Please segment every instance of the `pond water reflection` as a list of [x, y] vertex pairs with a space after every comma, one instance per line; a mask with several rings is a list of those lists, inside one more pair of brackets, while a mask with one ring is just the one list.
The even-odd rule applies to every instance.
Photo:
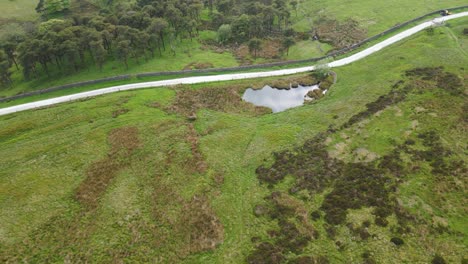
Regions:
[[317, 89], [319, 89], [317, 84], [313, 86], [300, 86], [296, 88], [288, 89], [278, 89], [267, 86], [261, 89], [255, 90], [250, 88], [245, 91], [242, 98], [244, 101], [249, 102], [257, 106], [262, 106], [267, 107], [272, 109], [273, 113], [280, 112], [290, 108], [292, 108], [303, 105], [306, 98], [307, 92]]

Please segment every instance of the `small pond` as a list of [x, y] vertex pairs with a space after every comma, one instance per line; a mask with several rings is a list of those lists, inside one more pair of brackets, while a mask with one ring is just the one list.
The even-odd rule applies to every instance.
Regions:
[[319, 89], [317, 84], [313, 86], [300, 86], [296, 88], [286, 89], [278, 89], [267, 86], [261, 89], [255, 90], [250, 88], [245, 91], [242, 98], [244, 101], [249, 102], [257, 106], [263, 106], [272, 109], [273, 113], [284, 111], [290, 108], [297, 107], [303, 105], [305, 100], [313, 100], [306, 96], [308, 92], [317, 89]]

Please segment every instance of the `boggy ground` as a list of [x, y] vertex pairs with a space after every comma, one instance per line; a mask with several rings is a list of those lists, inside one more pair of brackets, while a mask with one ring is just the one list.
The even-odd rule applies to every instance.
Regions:
[[[450, 27], [437, 28], [434, 35], [423, 33], [355, 64], [337, 69], [338, 81], [326, 95], [316, 103], [272, 115], [240, 102], [239, 90], [232, 91], [230, 87], [253, 87], [253, 80], [171, 88], [153, 89], [113, 94], [62, 105], [0, 117], [0, 254], [2, 262], [121, 262], [210, 263], [280, 262], [287, 263], [393, 263], [397, 262], [428, 263], [434, 260], [460, 264], [466, 256], [466, 147], [466, 68], [464, 24], [451, 23]], [[183, 103], [184, 93], [194, 106]], [[265, 85], [275, 79], [258, 80]]]
[[[407, 137], [403, 143], [394, 142], [395, 147], [388, 153], [372, 161], [347, 162], [330, 156], [327, 149], [327, 137], [331, 137], [353, 127], [357, 122], [364, 122], [379, 112], [402, 102], [413, 93], [423, 94], [433, 90], [467, 99], [464, 93], [466, 89], [461, 79], [452, 73], [444, 72], [442, 67], [435, 68], [417, 68], [404, 73], [411, 79], [406, 82], [398, 81], [387, 95], [380, 96], [376, 101], [366, 105], [367, 109], [353, 116], [339, 129], [331, 128], [310, 140], [306, 141], [304, 145], [294, 149], [273, 154], [274, 163], [267, 167], [261, 166], [255, 170], [261, 182], [268, 184], [273, 193], [265, 198], [265, 203], [257, 206], [254, 212], [257, 216], [263, 216], [278, 223], [279, 229], [274, 228], [268, 231], [267, 239], [251, 238], [256, 244], [256, 250], [246, 259], [250, 263], [281, 263], [290, 258], [293, 263], [328, 263], [326, 256], [301, 256], [308, 244], [320, 239], [320, 234], [317, 230], [324, 230], [325, 239], [332, 240], [340, 251], [345, 251], [348, 245], [339, 238], [339, 227], [346, 227], [351, 234], [363, 243], [367, 253], [361, 257], [364, 263], [376, 263], [371, 247], [366, 247], [365, 242], [369, 239], [375, 238], [380, 230], [389, 227], [388, 217], [392, 216], [397, 221], [390, 226], [390, 231], [393, 236], [387, 243], [400, 247], [405, 243], [403, 238], [420, 236], [417, 230], [424, 229], [434, 235], [457, 232], [449, 228], [446, 219], [442, 217], [431, 223], [423, 217], [413, 214], [398, 201], [398, 187], [414, 175], [428, 170], [431, 176], [438, 182], [453, 182], [461, 192], [466, 183], [467, 167], [464, 160], [441, 142], [441, 137], [436, 130], [423, 131]], [[358, 210], [369, 207], [364, 222], [355, 222], [347, 218], [347, 210]], [[322, 204], [314, 211], [307, 211], [307, 205], [310, 199], [322, 195]], [[307, 226], [316, 232], [308, 236], [298, 230]], [[279, 190], [275, 190], [275, 186], [280, 185], [289, 174], [292, 178], [289, 184], [283, 184]], [[304, 219], [314, 220], [313, 224], [304, 225]], [[432, 241], [425, 246], [429, 248], [433, 246]], [[288, 186], [287, 193], [281, 190]], [[372, 233], [372, 224], [377, 226]]]

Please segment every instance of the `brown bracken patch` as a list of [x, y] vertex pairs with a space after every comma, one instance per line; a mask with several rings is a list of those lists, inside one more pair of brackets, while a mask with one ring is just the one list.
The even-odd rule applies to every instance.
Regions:
[[336, 48], [343, 48], [359, 42], [366, 38], [367, 33], [365, 29], [361, 28], [358, 22], [354, 20], [350, 19], [343, 22], [340, 22], [334, 19], [325, 18], [316, 21], [315, 28], [315, 34], [319, 37], [320, 41], [329, 43]]
[[129, 112], [129, 109], [120, 109], [116, 110], [112, 112], [112, 116], [113, 118], [117, 118], [117, 117], [126, 113]]
[[270, 112], [269, 109], [262, 107], [257, 107], [243, 101], [240, 95], [242, 90], [246, 89], [246, 86], [232, 85], [234, 86], [217, 87], [213, 87], [194, 90], [184, 88], [180, 89], [176, 88], [177, 94], [176, 98], [173, 103], [166, 109], [170, 112], [177, 113], [187, 117], [193, 116], [199, 109], [207, 109], [224, 112], [237, 113], [246, 112], [255, 115], [261, 115]]
[[189, 251], [192, 253], [213, 249], [218, 245], [222, 243], [224, 238], [224, 230], [223, 226], [210, 205], [206, 196], [194, 196], [191, 201], [185, 204], [183, 209], [182, 226], [185, 230], [188, 241]]
[[206, 172], [207, 166], [202, 154], [199, 150], [199, 138], [197, 133], [192, 122], [187, 125], [189, 132], [186, 138], [186, 139], [190, 145], [192, 154], [192, 159], [188, 162], [193, 165], [194, 172], [202, 173]]
[[[281, 54], [282, 48], [281, 39], [267, 39], [262, 41], [261, 48], [257, 52], [257, 57], [272, 60], [279, 59]], [[249, 50], [248, 45], [243, 44], [232, 50], [233, 54], [234, 53], [238, 61], [243, 65], [247, 64], [251, 64], [250, 58], [252, 55]]]
[[198, 62], [193, 62], [188, 64], [182, 69], [185, 70], [202, 69], [214, 68], [214, 65], [211, 63], [210, 62], [206, 62], [202, 63], [203, 62], [196, 63]]
[[139, 146], [138, 129], [134, 127], [124, 127], [122, 128], [115, 129], [108, 135], [108, 140], [111, 145], [111, 149], [107, 157], [91, 164], [86, 173], [87, 175], [86, 179], [81, 183], [76, 192], [75, 198], [88, 209], [93, 209], [97, 207], [100, 199], [113, 179], [118, 173], [127, 163], [133, 151]]

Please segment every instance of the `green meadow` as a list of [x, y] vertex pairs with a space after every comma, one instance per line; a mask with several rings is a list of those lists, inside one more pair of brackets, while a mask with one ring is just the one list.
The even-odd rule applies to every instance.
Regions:
[[[326, 96], [316, 102], [275, 114], [241, 101], [243, 89], [272, 82], [272, 78], [149, 89], [118, 93], [0, 117], [0, 261], [5, 262], [106, 262], [207, 263], [378, 263], [428, 263], [440, 257], [449, 263], [464, 263], [467, 257], [466, 190], [466, 85], [468, 57], [467, 36], [462, 34], [468, 20], [460, 19], [436, 29], [434, 33], [422, 32], [351, 65], [335, 69], [338, 79]], [[375, 197], [373, 182], [380, 178], [377, 174], [350, 180], [346, 171], [354, 167], [376, 167], [370, 170], [382, 171], [385, 156], [397, 164], [383, 172], [386, 182], [377, 181], [381, 193], [376, 197], [388, 197], [384, 204], [396, 209], [382, 215], [376, 213], [382, 204], [371, 202]], [[332, 218], [333, 212], [324, 205], [335, 201], [337, 189], [357, 204], [348, 207], [338, 204], [346, 218]], [[307, 179], [299, 168], [321, 170], [320, 164], [333, 164], [329, 172], [337, 177], [322, 181], [319, 174]], [[269, 176], [276, 175], [271, 169], [290, 169], [290, 173], [269, 183], [259, 167], [266, 168]], [[414, 15], [403, 16], [409, 7], [403, 3], [399, 14], [403, 20]], [[435, 8], [440, 4], [421, 4], [414, 7]], [[355, 186], [362, 186], [361, 197], [352, 191]], [[431, 77], [424, 75], [427, 71], [439, 74]], [[316, 179], [320, 187], [309, 187]], [[438, 77], [451, 82], [440, 83]], [[231, 62], [220, 58], [220, 64]]]

